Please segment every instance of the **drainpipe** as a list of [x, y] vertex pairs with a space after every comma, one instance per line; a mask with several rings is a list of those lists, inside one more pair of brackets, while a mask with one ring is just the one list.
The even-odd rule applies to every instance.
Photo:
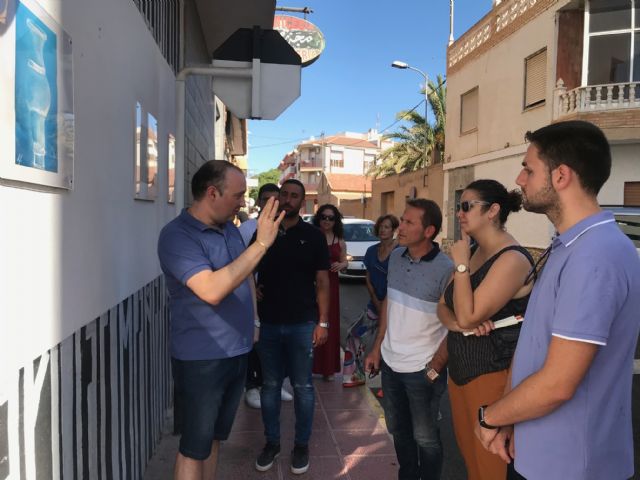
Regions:
[[179, 213], [184, 208], [185, 202], [184, 194], [185, 168], [185, 124], [186, 102], [186, 80], [189, 75], [202, 75], [235, 78], [252, 78], [253, 72], [253, 68], [214, 67], [209, 65], [202, 65], [200, 66], [191, 66], [183, 68], [178, 74], [176, 78], [176, 112], [177, 116], [176, 135], [176, 158], [175, 187], [176, 207]]

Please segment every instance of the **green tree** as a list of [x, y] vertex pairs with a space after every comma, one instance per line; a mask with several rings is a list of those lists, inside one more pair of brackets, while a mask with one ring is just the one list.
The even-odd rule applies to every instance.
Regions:
[[267, 183], [273, 183], [277, 185], [279, 181], [281, 174], [280, 170], [278, 168], [274, 168], [269, 170], [262, 172], [258, 174], [258, 188], [254, 187], [250, 188], [249, 195], [252, 198], [257, 202], [257, 197], [259, 189], [261, 186]]
[[397, 131], [387, 134], [383, 138], [394, 140], [395, 145], [384, 151], [369, 172], [372, 176], [379, 177], [413, 171], [429, 166], [435, 150], [439, 156], [444, 151], [446, 115], [446, 88], [442, 76], [437, 75], [437, 84], [429, 79], [428, 86], [429, 92], [427, 97], [434, 116], [434, 122], [430, 124], [425, 117], [415, 111], [401, 111], [395, 116], [398, 120], [402, 119], [406, 121], [407, 125], [401, 125]]

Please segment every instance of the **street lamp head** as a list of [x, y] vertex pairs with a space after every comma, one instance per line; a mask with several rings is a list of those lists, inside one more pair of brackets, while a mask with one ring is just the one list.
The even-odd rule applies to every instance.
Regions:
[[410, 68], [409, 67], [409, 65], [407, 63], [399, 61], [395, 60], [397, 61], [393, 61], [391, 65], [393, 68], [404, 69]]

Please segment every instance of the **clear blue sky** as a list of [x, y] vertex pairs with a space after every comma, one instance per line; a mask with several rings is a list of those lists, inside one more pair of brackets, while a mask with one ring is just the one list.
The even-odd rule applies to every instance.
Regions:
[[[300, 97], [274, 121], [249, 121], [249, 161], [250, 173], [258, 173], [277, 166], [283, 156], [301, 140], [323, 132], [328, 135], [342, 131], [366, 132], [370, 128], [384, 129], [395, 121], [397, 111], [413, 108], [423, 98], [419, 91], [424, 79], [416, 72], [391, 68], [392, 60], [401, 60], [424, 71], [432, 78], [446, 73], [446, 48], [449, 36], [449, 0], [443, 0], [292, 0], [278, 0], [278, 6], [297, 7], [309, 6], [315, 12], [306, 18], [319, 27], [325, 36], [326, 48], [321, 57], [313, 64], [302, 69], [302, 92]], [[454, 39], [458, 37], [491, 10], [492, 0], [455, 0]]]

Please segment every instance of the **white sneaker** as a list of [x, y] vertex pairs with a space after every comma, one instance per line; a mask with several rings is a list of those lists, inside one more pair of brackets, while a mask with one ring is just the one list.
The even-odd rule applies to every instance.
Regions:
[[281, 393], [281, 399], [282, 401], [286, 401], [288, 402], [293, 400], [293, 396], [283, 387], [282, 386]]
[[259, 388], [251, 388], [246, 391], [245, 396], [245, 401], [248, 406], [255, 409], [261, 409], [260, 392]]

